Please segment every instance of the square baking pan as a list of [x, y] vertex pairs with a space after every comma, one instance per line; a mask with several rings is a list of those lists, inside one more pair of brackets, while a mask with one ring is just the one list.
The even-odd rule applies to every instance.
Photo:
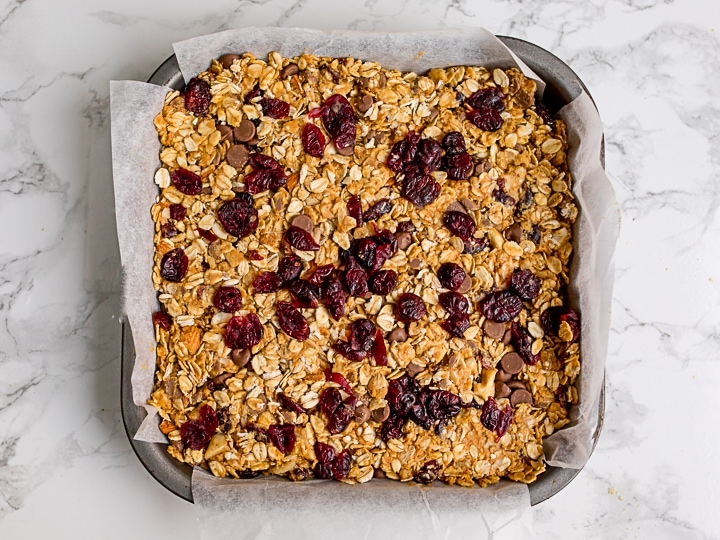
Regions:
[[[146, 415], [145, 409], [133, 403], [131, 376], [134, 364], [135, 353], [130, 326], [124, 322], [122, 326], [121, 366], [121, 408], [125, 429], [131, 445], [138, 458], [150, 474], [168, 490], [189, 502], [194, 502], [191, 487], [192, 468], [188, 465], [178, 462], [167, 453], [166, 444], [137, 441], [133, 438]], [[583, 90], [590, 95], [584, 84], [568, 65], [541, 47], [517, 38], [498, 36], [500, 40], [531, 68], [546, 84], [543, 101], [553, 114], [580, 95]], [[553, 496], [570, 483], [581, 470], [548, 466], [534, 483], [528, 484], [531, 504], [535, 505]], [[149, 83], [167, 86], [178, 90], [183, 88], [184, 81], [174, 54], [164, 62], [148, 79]], [[597, 425], [592, 441], [594, 449], [603, 426], [605, 394], [603, 385], [597, 410]], [[603, 142], [600, 159], [604, 168], [605, 163]]]

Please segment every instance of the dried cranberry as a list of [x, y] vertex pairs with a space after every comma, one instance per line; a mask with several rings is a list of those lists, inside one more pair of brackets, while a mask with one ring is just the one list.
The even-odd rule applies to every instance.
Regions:
[[321, 158], [324, 156], [324, 151], [326, 143], [325, 137], [319, 127], [311, 123], [306, 123], [303, 129], [302, 136], [302, 142], [305, 152], [314, 157]]
[[285, 234], [285, 239], [289, 245], [300, 251], [317, 251], [321, 248], [315, 241], [312, 235], [307, 231], [295, 226], [291, 226]]
[[353, 196], [348, 200], [347, 205], [348, 215], [356, 220], [356, 226], [360, 226], [364, 223], [363, 217], [363, 213], [361, 203], [359, 197]]
[[210, 85], [203, 80], [196, 78], [192, 78], [187, 84], [185, 90], [185, 105], [186, 109], [197, 114], [204, 114], [209, 108], [211, 100]]
[[262, 98], [259, 102], [262, 108], [263, 114], [275, 119], [281, 119], [287, 117], [289, 113], [290, 107], [289, 103], [281, 100], [269, 98]]
[[338, 434], [343, 432], [349, 425], [354, 416], [354, 408], [346, 404], [341, 404], [335, 409], [330, 417], [329, 417], [327, 425], [328, 431], [333, 434]]
[[277, 272], [262, 272], [257, 276], [253, 282], [253, 286], [257, 293], [265, 294], [279, 291], [283, 285], [283, 280]]
[[327, 464], [332, 464], [336, 457], [335, 449], [331, 445], [320, 442], [316, 442], [314, 446], [316, 457], [320, 463]]
[[301, 414], [307, 412], [304, 408], [291, 398], [285, 394], [279, 391], [278, 395], [278, 399], [282, 406], [286, 408], [291, 411]]
[[219, 287], [214, 294], [213, 303], [216, 308], [222, 312], [231, 313], [240, 310], [242, 303], [242, 294], [236, 287]]
[[402, 432], [407, 420], [403, 417], [395, 413], [391, 413], [387, 419], [383, 424], [381, 432], [381, 436], [383, 440], [387, 441], [390, 439], [398, 439], [402, 437]]
[[496, 443], [505, 435], [509, 428], [512, 422], [514, 417], [511, 406], [507, 403], [501, 412], [500, 410], [498, 422], [495, 430], [497, 435], [496, 438]]
[[511, 334], [512, 342], [519, 354], [528, 365], [535, 365], [540, 359], [540, 354], [532, 354], [532, 347], [534, 340], [528, 331], [521, 325], [517, 322], [513, 322], [511, 326]]
[[454, 234], [464, 240], [470, 239], [473, 235], [476, 229], [476, 225], [472, 217], [464, 212], [456, 211], [449, 211], [444, 214], [443, 221], [444, 225]]
[[469, 302], [464, 295], [456, 292], [446, 292], [439, 295], [439, 301], [443, 308], [451, 315], [463, 315], [469, 313]]
[[489, 243], [486, 237], [480, 238], [473, 238], [463, 241], [464, 245], [463, 254], [475, 254], [489, 247]]
[[249, 104], [253, 101], [252, 100], [261, 95], [261, 91], [259, 85], [260, 84], [256, 84], [252, 90], [245, 96], [244, 101], [245, 104]]
[[287, 284], [298, 278], [302, 271], [302, 260], [296, 255], [292, 254], [282, 259], [278, 265], [278, 273], [285, 284]]
[[182, 248], [175, 248], [165, 254], [162, 258], [160, 266], [160, 274], [163, 279], [172, 282], [181, 282], [187, 273], [188, 267], [188, 258]]
[[335, 269], [334, 265], [328, 264], [316, 268], [311, 275], [307, 281], [316, 285], [320, 285], [328, 280], [332, 275]]
[[377, 366], [383, 366], [387, 365], [387, 350], [382, 333], [380, 329], [378, 329], [375, 336], [372, 348], [371, 349], [371, 354]]
[[515, 293], [505, 290], [490, 293], [482, 299], [479, 306], [482, 313], [489, 319], [496, 322], [508, 322], [518, 315], [522, 309], [522, 301]]
[[442, 287], [449, 289], [452, 291], [459, 289], [467, 277], [466, 273], [457, 263], [444, 263], [439, 268], [437, 274], [439, 280]]
[[212, 231], [199, 228], [195, 230], [201, 237], [210, 243], [211, 243], [217, 240], [219, 238]]
[[539, 245], [541, 242], [542, 236], [540, 227], [536, 224], [534, 224], [531, 230], [527, 235], [528, 239], [536, 245]]
[[409, 131], [404, 140], [398, 142], [394, 144], [387, 159], [386, 164], [390, 169], [397, 173], [403, 172], [406, 166], [414, 161], [420, 139], [420, 135], [413, 131]]
[[481, 424], [492, 432], [496, 429], [500, 416], [500, 411], [498, 408], [497, 403], [493, 397], [488, 397], [488, 398], [483, 405], [481, 415]]
[[245, 176], [245, 182], [247, 186], [247, 191], [251, 194], [256, 194], [268, 190], [275, 191], [287, 183], [287, 176], [278, 162], [273, 157], [258, 153], [252, 153], [249, 159], [250, 164], [253, 168], [252, 172]]
[[371, 276], [368, 282], [369, 290], [375, 294], [384, 296], [389, 294], [394, 290], [397, 285], [398, 277], [396, 272], [392, 270], [380, 270]]
[[154, 325], [157, 325], [166, 331], [170, 331], [172, 321], [170, 317], [167, 313], [160, 311], [152, 313], [152, 321]]
[[405, 416], [409, 414], [413, 406], [418, 402], [420, 389], [416, 382], [411, 379], [406, 373], [400, 378], [390, 381], [386, 398], [392, 410], [401, 416]]
[[331, 463], [324, 463], [318, 462], [320, 463], [316, 463], [313, 470], [316, 478], [321, 479], [328, 479], [328, 480], [333, 478], [332, 465]]
[[402, 183], [401, 194], [404, 198], [411, 202], [416, 206], [423, 207], [435, 201], [439, 196], [441, 189], [440, 185], [436, 182], [432, 176], [413, 172], [411, 175], [407, 173]]
[[342, 275], [343, 281], [350, 295], [353, 296], [361, 297], [368, 293], [368, 276], [366, 271], [352, 258], [350, 263], [345, 271]]
[[369, 351], [372, 347], [374, 338], [376, 331], [375, 325], [367, 319], [359, 319], [352, 322], [350, 326], [350, 344], [353, 349], [357, 351]]
[[243, 238], [253, 233], [256, 229], [258, 225], [258, 212], [253, 206], [249, 205], [242, 199], [235, 198], [222, 205], [218, 211], [218, 217], [227, 232], [239, 238]]
[[443, 138], [441, 146], [445, 149], [446, 155], [453, 155], [461, 153], [466, 153], [466, 144], [463, 135], [457, 131], [447, 133]]
[[469, 153], [463, 151], [453, 154], [445, 156], [443, 168], [447, 173], [448, 179], [460, 180], [470, 178], [473, 168], [473, 162]]
[[364, 215], [364, 220], [369, 222], [371, 221], [375, 221], [385, 214], [389, 213], [392, 209], [392, 203], [387, 199], [381, 199], [372, 205]]
[[573, 310], [559, 306], [546, 309], [542, 314], [541, 319], [542, 325], [547, 332], [558, 337], [561, 323], [565, 322], [569, 325], [572, 332], [572, 341], [576, 341], [580, 336], [580, 319], [578, 314]]
[[540, 103], [535, 105], [535, 110], [538, 115], [542, 119], [544, 123], [552, 129], [555, 125], [555, 121], [552, 116], [552, 115], [547, 107]]
[[500, 189], [495, 189], [492, 193], [494, 199], [503, 204], [509, 206], [513, 206], [516, 204], [516, 200], [505, 192], [504, 190]]
[[170, 211], [170, 215], [171, 219], [178, 221], [184, 220], [187, 214], [187, 209], [181, 204], [171, 204], [169, 209]]
[[439, 142], [432, 139], [422, 139], [418, 144], [415, 160], [423, 174], [429, 174], [436, 170], [440, 167], [442, 160], [442, 148]]
[[361, 265], [367, 269], [371, 269], [375, 266], [376, 260], [377, 243], [372, 238], [368, 237], [359, 240], [355, 245], [354, 254], [356, 259]]
[[179, 234], [179, 232], [175, 226], [168, 222], [168, 223], [163, 224], [161, 229], [162, 231], [163, 236], [167, 238], [171, 238]]
[[427, 314], [426, 308], [421, 298], [413, 293], [403, 293], [398, 299], [396, 305], [396, 312], [399, 320], [406, 323], [419, 320]]
[[305, 341], [309, 336], [309, 325], [303, 315], [289, 302], [278, 302], [277, 309], [280, 327], [286, 334], [295, 339], [301, 341]]
[[[390, 257], [397, 253], [398, 249], [398, 244], [397, 237], [390, 231], [386, 229], [378, 230], [376, 228], [376, 234], [372, 237], [375, 241], [380, 247], [389, 246], [389, 249], [386, 256]], [[379, 259], [379, 253], [375, 257]]]
[[318, 302], [321, 292], [320, 287], [303, 279], [297, 279], [289, 284], [289, 290], [294, 295], [298, 302], [299, 307], [310, 309], [314, 309], [318, 307]]
[[202, 190], [202, 181], [200, 176], [186, 169], [177, 169], [171, 173], [171, 180], [173, 185], [181, 192], [186, 195], [196, 196], [200, 194]]
[[541, 284], [540, 280], [532, 271], [516, 269], [511, 278], [511, 288], [524, 300], [532, 300], [539, 295], [541, 288]]
[[238, 472], [238, 477], [241, 479], [252, 479], [262, 475], [262, 471], [254, 471], [251, 469], [244, 469], [239, 471]]
[[283, 425], [274, 424], [267, 429], [267, 434], [271, 442], [284, 454], [289, 454], [294, 448], [296, 441], [296, 436], [294, 426], [289, 424]]
[[328, 369], [326, 369], [324, 373], [327, 381], [333, 382], [339, 385], [348, 395], [353, 395], [353, 391], [345, 377], [341, 373], [337, 372], [333, 372]]
[[351, 457], [347, 449], [341, 452], [332, 463], [332, 468], [333, 476], [336, 480], [340, 481], [347, 477], [350, 471], [351, 465]]
[[462, 405], [460, 397], [447, 391], [441, 390], [424, 391], [422, 398], [429, 416], [435, 420], [443, 420], [452, 418], [458, 415], [462, 409]]
[[332, 318], [336, 320], [340, 320], [344, 314], [346, 297], [341, 281], [337, 278], [332, 278], [323, 283], [321, 294], [321, 300], [328, 310]]
[[319, 404], [321, 412], [329, 418], [335, 410], [342, 404], [342, 396], [337, 388], [331, 387], [323, 390], [319, 396]]
[[431, 460], [423, 465], [415, 476], [415, 480], [421, 483], [426, 484], [430, 484], [436, 480], [437, 480], [441, 472], [441, 467], [437, 460]]
[[199, 411], [199, 418], [196, 420], [191, 420], [185, 423], [181, 427], [181, 439], [185, 446], [193, 450], [201, 450], [205, 448], [212, 437], [218, 426], [218, 422], [216, 414], [213, 408], [208, 405], [203, 405]]
[[441, 327], [450, 334], [461, 339], [464, 338], [464, 333], [470, 326], [469, 316], [466, 314], [454, 314], [447, 317], [449, 318], [441, 323]]
[[474, 109], [468, 112], [467, 115], [468, 120], [481, 129], [492, 132], [500, 129], [504, 122], [500, 114], [497, 110], [486, 107], [478, 109]]
[[243, 317], [237, 316], [230, 319], [226, 325], [224, 339], [225, 344], [231, 349], [249, 349], [260, 343], [264, 334], [264, 329], [258, 317], [255, 313], [250, 313]]
[[352, 347], [349, 342], [342, 341], [338, 341], [331, 346], [334, 351], [341, 355], [349, 360], [357, 362], [362, 360], [367, 357], [368, 352], [365, 350], [357, 350]]
[[312, 118], [322, 115], [323, 125], [332, 138], [335, 145], [338, 149], [342, 149], [354, 146], [356, 135], [356, 127], [357, 117], [351, 105], [345, 97], [339, 94], [334, 94], [327, 99], [321, 107], [310, 112], [309, 116]]
[[501, 112], [505, 110], [505, 104], [504, 102], [505, 96], [501, 89], [497, 87], [487, 87], [479, 90], [475, 92], [464, 101], [472, 108], [479, 108], [486, 107]]

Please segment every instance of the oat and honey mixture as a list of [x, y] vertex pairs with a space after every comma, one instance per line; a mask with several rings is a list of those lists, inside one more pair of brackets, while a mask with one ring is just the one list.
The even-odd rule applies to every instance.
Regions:
[[434, 69], [424, 76], [384, 69], [376, 63], [305, 55], [289, 59], [272, 52], [266, 62], [249, 54], [223, 56], [180, 91], [171, 92], [155, 122], [162, 145], [161, 165], [154, 178], [161, 191], [151, 213], [156, 225], [154, 283], [164, 310], [153, 315], [157, 339], [157, 375], [150, 403], [159, 408], [171, 455], [182, 462], [207, 468], [218, 477], [250, 478], [267, 472], [300, 480], [313, 477], [355, 483], [382, 477], [428, 483], [436, 479], [467, 486], [497, 482], [502, 477], [530, 483], [544, 470], [542, 439], [568, 422], [568, 407], [579, 399], [574, 384], [579, 372], [579, 315], [567, 307], [562, 293], [568, 280], [572, 225], [577, 215], [566, 160], [566, 130], [534, 97], [536, 84], [514, 69], [489, 71], [478, 66]]

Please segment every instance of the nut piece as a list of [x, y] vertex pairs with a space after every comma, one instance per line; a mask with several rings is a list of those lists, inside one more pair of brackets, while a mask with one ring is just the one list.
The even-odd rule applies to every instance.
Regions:
[[514, 352], [507, 352], [502, 358], [500, 363], [501, 363], [502, 368], [505, 372], [513, 375], [521, 372], [524, 366], [524, 362], [522, 358], [518, 353]]

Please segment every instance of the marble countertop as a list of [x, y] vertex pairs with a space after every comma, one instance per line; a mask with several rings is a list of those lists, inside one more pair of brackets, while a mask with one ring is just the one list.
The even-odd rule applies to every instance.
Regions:
[[241, 26], [290, 26], [391, 31], [428, 29], [446, 26], [479, 26], [534, 42], [568, 62], [590, 89], [606, 126], [607, 171], [616, 189], [624, 222], [616, 256], [616, 276], [608, 360], [605, 427], [595, 454], [570, 487], [534, 509], [537, 538], [720, 539], [717, 509], [720, 505], [720, 407], [716, 406], [720, 368], [718, 325], [720, 321], [720, 214], [720, 41], [720, 9], [708, 0], [479, 0], [363, 0], [244, 0], [145, 2], [122, 0], [58, 2], [47, 0], [4, 0], [0, 2], [0, 464], [0, 538], [200, 538], [192, 506], [166, 491], [141, 467], [126, 438], [119, 409], [120, 339], [120, 270], [114, 220], [109, 135], [109, 79], [146, 79], [171, 52], [172, 41]]

